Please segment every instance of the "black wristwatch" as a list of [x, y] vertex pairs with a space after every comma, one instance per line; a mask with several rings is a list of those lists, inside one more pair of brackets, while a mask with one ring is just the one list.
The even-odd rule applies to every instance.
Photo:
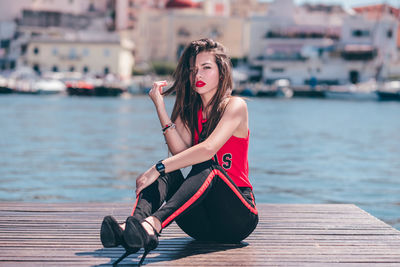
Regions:
[[161, 176], [165, 176], [165, 166], [162, 162], [162, 160], [160, 160], [155, 166], [156, 170], [160, 173]]

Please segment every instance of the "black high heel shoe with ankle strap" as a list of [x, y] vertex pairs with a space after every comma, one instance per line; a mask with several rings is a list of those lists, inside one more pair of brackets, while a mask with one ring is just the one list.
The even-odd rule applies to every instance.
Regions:
[[159, 243], [158, 238], [160, 235], [151, 223], [146, 220], [142, 221], [147, 223], [152, 227], [154, 231], [154, 235], [149, 235], [139, 220], [131, 216], [126, 221], [126, 225], [123, 234], [124, 241], [126, 246], [126, 253], [123, 255], [113, 264], [114, 266], [124, 259], [126, 257], [133, 253], [128, 250], [144, 248], [144, 252], [138, 265], [139, 267], [143, 263], [148, 253], [153, 250], [157, 247]]
[[121, 245], [125, 248], [126, 252], [118, 259], [113, 263], [113, 267], [126, 257], [139, 251], [141, 247], [135, 248], [127, 246], [123, 237], [123, 230], [120, 225], [115, 219], [114, 217], [110, 216], [106, 216], [103, 220], [101, 227], [100, 234], [100, 238], [102, 243], [105, 248], [117, 247], [117, 246]]

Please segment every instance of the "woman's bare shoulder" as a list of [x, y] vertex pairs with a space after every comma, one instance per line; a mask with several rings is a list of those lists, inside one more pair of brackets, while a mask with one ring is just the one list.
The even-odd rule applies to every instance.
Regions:
[[233, 97], [230, 97], [229, 101], [227, 104], [226, 109], [230, 111], [231, 112], [247, 112], [247, 104], [245, 100], [243, 98], [235, 96], [231, 96]]

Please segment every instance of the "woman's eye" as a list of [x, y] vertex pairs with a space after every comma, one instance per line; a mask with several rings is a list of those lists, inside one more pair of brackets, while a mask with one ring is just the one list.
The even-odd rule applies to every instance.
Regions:
[[205, 66], [204, 69], [211, 69], [211, 67], [209, 66]]

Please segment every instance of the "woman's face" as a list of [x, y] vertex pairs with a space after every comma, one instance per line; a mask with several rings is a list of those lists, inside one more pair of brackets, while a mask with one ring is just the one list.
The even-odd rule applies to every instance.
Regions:
[[[215, 57], [213, 53], [209, 52], [201, 52], [196, 56], [195, 67], [192, 71], [196, 72], [195, 73], [195, 90], [198, 94], [202, 95], [206, 95], [213, 96], [218, 89], [219, 79], [219, 70], [217, 65], [215, 61]], [[190, 80], [192, 83], [193, 76], [191, 76]]]

